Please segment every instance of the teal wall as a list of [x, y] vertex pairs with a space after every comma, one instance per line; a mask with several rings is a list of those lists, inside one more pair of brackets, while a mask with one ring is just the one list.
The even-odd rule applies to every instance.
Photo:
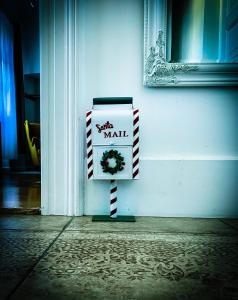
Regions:
[[[143, 0], [123, 0], [119, 2], [115, 0], [89, 0], [82, 2], [81, 11], [82, 17], [80, 42], [82, 46], [81, 51], [83, 59], [80, 68], [82, 80], [80, 86], [80, 118], [84, 118], [84, 112], [92, 107], [92, 97], [113, 96], [134, 96], [134, 106], [140, 108], [141, 164], [140, 180], [131, 182], [127, 181], [119, 182], [119, 214], [162, 216], [209, 217], [231, 217], [238, 216], [238, 111], [238, 89], [231, 87], [148, 88], [143, 86]], [[85, 181], [85, 198], [84, 213], [89, 215], [94, 214], [107, 214], [109, 209], [109, 183], [102, 181]]]

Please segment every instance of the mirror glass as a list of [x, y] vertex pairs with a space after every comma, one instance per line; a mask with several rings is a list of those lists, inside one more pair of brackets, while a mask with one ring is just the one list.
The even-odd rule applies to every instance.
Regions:
[[166, 61], [173, 63], [238, 63], [238, 0], [168, 0], [167, 40]]

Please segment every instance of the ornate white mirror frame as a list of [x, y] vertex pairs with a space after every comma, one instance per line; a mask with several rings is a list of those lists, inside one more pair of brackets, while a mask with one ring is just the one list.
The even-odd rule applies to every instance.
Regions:
[[238, 85], [238, 63], [195, 63], [191, 64], [179, 63], [169, 63], [166, 59], [166, 51], [171, 47], [170, 42], [167, 38], [168, 32], [168, 28], [167, 23], [170, 17], [167, 12], [168, 0], [144, 0], [144, 85], [149, 87], [170, 86], [234, 86]]

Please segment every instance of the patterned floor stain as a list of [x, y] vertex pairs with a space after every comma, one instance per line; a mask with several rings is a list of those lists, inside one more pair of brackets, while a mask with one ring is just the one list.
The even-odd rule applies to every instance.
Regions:
[[28, 272], [37, 261], [42, 254], [56, 237], [58, 233], [56, 232], [52, 233], [30, 232], [2, 231], [0, 231], [0, 295], [0, 299], [5, 299], [6, 296], [10, 294], [15, 287], [28, 273]]
[[[236, 231], [231, 227], [218, 220], [214, 220], [214, 224], [209, 227], [207, 231], [203, 228], [201, 233], [196, 232], [195, 225], [191, 226], [195, 233], [181, 231], [172, 233], [170, 224], [166, 233], [165, 226], [162, 232], [156, 230], [156, 217], [152, 220], [148, 217], [148, 223], [154, 223], [152, 231], [144, 227], [144, 222], [139, 220], [134, 229], [130, 231], [125, 225], [116, 225], [116, 230], [99, 230], [100, 226], [105, 229], [107, 225], [103, 224], [93, 225], [89, 218], [76, 218], [62, 233], [33, 270], [15, 292], [10, 299], [81, 299], [85, 300], [138, 299], [166, 299], [220, 299], [229, 300], [238, 299], [238, 236]], [[20, 269], [24, 271], [24, 265], [28, 265], [28, 260], [34, 260], [36, 251], [45, 248], [48, 237], [46, 232], [41, 232], [42, 236], [25, 238], [23, 232], [22, 241], [24, 245], [19, 247], [19, 252], [14, 254], [12, 260], [5, 255], [6, 264], [11, 266], [11, 272], [7, 273], [7, 266], [4, 272], [10, 275], [7, 279], [11, 281], [11, 273], [17, 273]], [[5, 248], [17, 247], [18, 241], [14, 242], [14, 234], [9, 244], [5, 243]], [[157, 218], [159, 225], [164, 220]], [[190, 219], [189, 223], [193, 224], [193, 219]], [[198, 221], [198, 227], [202, 228]], [[210, 228], [216, 228], [216, 232]]]

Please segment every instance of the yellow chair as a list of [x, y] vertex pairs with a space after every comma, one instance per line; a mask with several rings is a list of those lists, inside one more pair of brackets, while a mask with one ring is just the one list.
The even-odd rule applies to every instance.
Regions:
[[24, 123], [26, 134], [27, 139], [29, 147], [30, 153], [32, 160], [34, 166], [40, 166], [40, 124], [38, 123], [31, 123], [26, 120]]

